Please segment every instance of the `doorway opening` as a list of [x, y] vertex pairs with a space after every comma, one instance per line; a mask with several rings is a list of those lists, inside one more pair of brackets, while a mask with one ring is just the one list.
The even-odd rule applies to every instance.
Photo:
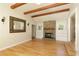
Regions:
[[71, 17], [70, 24], [70, 41], [74, 43], [75, 43], [75, 15], [74, 13]]
[[76, 25], [75, 20], [76, 20], [75, 17], [75, 13], [73, 13], [70, 20], [70, 45], [73, 49], [74, 51], [75, 49], [75, 45], [76, 37], [76, 33], [75, 30], [76, 32], [75, 23]]
[[36, 25], [32, 25], [32, 39], [35, 39], [36, 37]]

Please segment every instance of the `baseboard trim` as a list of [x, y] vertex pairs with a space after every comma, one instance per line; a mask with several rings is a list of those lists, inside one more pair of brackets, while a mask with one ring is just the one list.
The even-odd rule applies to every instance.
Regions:
[[21, 44], [25, 42], [27, 42], [33, 39], [28, 39], [30, 40], [25, 40], [21, 42], [19, 42], [15, 44], [2, 48], [0, 48], [0, 51], [2, 51], [15, 46]]

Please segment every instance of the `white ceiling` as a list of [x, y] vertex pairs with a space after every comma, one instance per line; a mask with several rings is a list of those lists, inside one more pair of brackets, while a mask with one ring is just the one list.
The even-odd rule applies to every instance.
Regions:
[[[25, 13], [23, 12], [27, 11], [39, 8], [45, 6], [50, 5], [50, 3], [46, 3], [38, 4], [33, 3], [30, 3], [26, 4], [15, 9], [12, 10], [16, 10], [22, 13]], [[38, 14], [49, 12], [62, 9], [66, 8], [70, 8], [71, 4], [67, 4], [65, 5], [60, 6], [52, 8], [51, 8], [37, 12], [28, 14], [26, 14], [32, 16]], [[10, 6], [14, 3], [10, 3], [9, 6]]]

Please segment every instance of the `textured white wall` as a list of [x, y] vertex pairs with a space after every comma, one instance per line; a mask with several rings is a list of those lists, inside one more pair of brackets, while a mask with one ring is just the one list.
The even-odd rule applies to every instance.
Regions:
[[[41, 22], [37, 22], [36, 27], [36, 38], [38, 39], [42, 39], [43, 37], [43, 23]], [[40, 29], [38, 28], [41, 27]]]
[[75, 31], [76, 35], [75, 42], [75, 48], [77, 52], [76, 56], [77, 55], [79, 55], [79, 3], [75, 3], [77, 4], [73, 4], [72, 9], [75, 13], [75, 20], [76, 24], [75, 25], [76, 30]]
[[[44, 21], [49, 21], [52, 20], [50, 21], [56, 20], [56, 40], [64, 41], [68, 41], [68, 35], [67, 30], [68, 32], [67, 28], [68, 30], [68, 23], [67, 25], [68, 16], [69, 12], [61, 12], [63, 13], [58, 13], [45, 16], [39, 17], [34, 18], [35, 23], [39, 24], [40, 23], [42, 25]], [[36, 30], [41, 33], [36, 34], [38, 35], [38, 39], [42, 34], [43, 36], [43, 29], [40, 30], [40, 31], [38, 29]], [[60, 25], [62, 25], [60, 24], [64, 25], [64, 29], [62, 30], [58, 30], [59, 26]], [[42, 28], [43, 28], [43, 27], [42, 26]]]
[[79, 4], [77, 4], [76, 6], [75, 4], [76, 10], [76, 43], [75, 41], [76, 45], [76, 49], [78, 53], [79, 56]]
[[[56, 40], [63, 41], [68, 41], [67, 37], [68, 39], [67, 34], [67, 20], [63, 19], [59, 20], [57, 20], [56, 23]], [[63, 28], [63, 30], [60, 30], [58, 29], [60, 25], [61, 25], [65, 26]]]
[[[70, 11], [68, 18], [68, 41], [70, 41], [70, 21], [73, 14], [75, 14], [75, 37], [76, 35], [75, 40], [75, 50], [78, 51], [79, 49], [78, 45], [79, 47], [78, 40], [78, 31], [79, 33], [78, 28], [78, 13], [79, 15], [78, 11], [79, 13], [78, 8], [79, 4], [75, 3], [77, 4], [71, 4]], [[79, 53], [78, 52], [78, 54], [79, 54]]]
[[[12, 10], [8, 4], [4, 3], [0, 3], [0, 49], [2, 49], [15, 44], [19, 43], [19, 42], [31, 40], [31, 18], [29, 16], [25, 16], [19, 12], [21, 11], [19, 10], [20, 11]], [[18, 33], [9, 33], [9, 16], [12, 16], [26, 20], [26, 23], [28, 23], [29, 21], [30, 25], [28, 27], [27, 24], [26, 25], [26, 32]], [[5, 17], [5, 21], [4, 24], [1, 22], [2, 17]]]

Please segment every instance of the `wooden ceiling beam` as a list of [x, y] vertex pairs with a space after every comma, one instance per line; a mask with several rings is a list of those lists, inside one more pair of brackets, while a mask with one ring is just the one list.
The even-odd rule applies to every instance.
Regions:
[[43, 7], [42, 7], [32, 10], [24, 12], [24, 14], [28, 14], [40, 11], [44, 10], [55, 7], [67, 4], [69, 3], [54, 3]]
[[71, 9], [69, 8], [65, 8], [67, 9], [63, 9], [55, 11], [45, 13], [41, 14], [34, 15], [32, 16], [33, 18], [36, 17], [48, 15], [57, 13], [69, 11]]
[[12, 10], [13, 9], [17, 8], [25, 4], [27, 3], [16, 3], [10, 6]]

